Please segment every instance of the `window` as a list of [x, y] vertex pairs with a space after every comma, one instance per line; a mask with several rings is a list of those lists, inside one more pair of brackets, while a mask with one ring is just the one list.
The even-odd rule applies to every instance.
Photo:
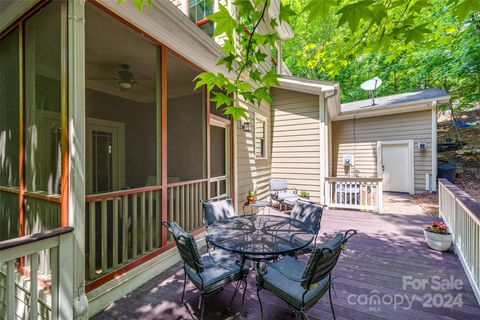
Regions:
[[194, 22], [206, 33], [210, 36], [213, 36], [214, 23], [210, 21], [207, 17], [213, 13], [214, 0], [188, 0], [188, 15], [190, 19]]
[[266, 117], [263, 116], [259, 114], [255, 114], [255, 157], [258, 159], [263, 159], [267, 158], [267, 124]]

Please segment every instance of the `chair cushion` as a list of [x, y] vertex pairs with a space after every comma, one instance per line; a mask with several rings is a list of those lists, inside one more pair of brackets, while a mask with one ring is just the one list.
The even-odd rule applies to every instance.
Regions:
[[[304, 306], [302, 306], [302, 297], [305, 291], [300, 282], [293, 281], [285, 277], [275, 269], [267, 267], [267, 273], [262, 276], [264, 288], [286, 301], [296, 308], [299, 309], [303, 307], [307, 309], [314, 305], [325, 293], [328, 289], [329, 285], [329, 278], [327, 277], [311, 287], [312, 288], [305, 293]], [[304, 264], [291, 257], [288, 256], [283, 258], [274, 265], [283, 271], [282, 272], [296, 278], [300, 279], [303, 273], [305, 268]]]
[[320, 222], [322, 215], [323, 207], [313, 204], [300, 201], [295, 203], [293, 208], [291, 212], [290, 218], [296, 220], [300, 221], [311, 227], [317, 234], [320, 228]]
[[279, 192], [276, 198], [280, 201], [284, 201], [284, 200], [288, 199], [294, 202], [299, 199], [299, 196], [294, 193], [295, 192], [290, 191], [286, 191], [284, 192]]
[[283, 179], [280, 179], [276, 180], [270, 180], [270, 192], [286, 190], [288, 189], [288, 184], [287, 180]]
[[[211, 292], [231, 282], [241, 279], [243, 275], [248, 274], [249, 269], [246, 263], [243, 267], [243, 272], [240, 272], [240, 266], [235, 262], [239, 260], [237, 257], [227, 255], [223, 250], [214, 250], [209, 253], [202, 255], [201, 259], [204, 266], [204, 271], [199, 274], [195, 272], [195, 270], [188, 266], [186, 266], [186, 272], [189, 278], [198, 288], [206, 293]], [[200, 276], [203, 280], [203, 287], [201, 281]]]
[[216, 222], [224, 220], [236, 216], [232, 203], [232, 199], [226, 199], [218, 201], [206, 201], [202, 203], [203, 208], [204, 212], [204, 225], [208, 226]]

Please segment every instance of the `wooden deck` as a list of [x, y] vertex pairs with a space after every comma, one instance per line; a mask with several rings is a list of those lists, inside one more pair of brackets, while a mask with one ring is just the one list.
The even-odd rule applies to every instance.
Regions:
[[[409, 215], [375, 214], [352, 211], [326, 211], [322, 220], [321, 241], [325, 241], [337, 232], [353, 228], [360, 233], [350, 241], [334, 272], [336, 297], [334, 301], [337, 319], [480, 319], [480, 309], [460, 262], [453, 252], [441, 253], [428, 249], [423, 238], [423, 227], [431, 222], [432, 218], [424, 215]], [[106, 310], [94, 317], [94, 319], [194, 319], [198, 316], [198, 295], [192, 284], [188, 283], [186, 292], [187, 308], [179, 306], [183, 282], [183, 272], [178, 265], [168, 270], [120, 300], [115, 302]], [[233, 285], [222, 291], [206, 297], [205, 319], [241, 319], [241, 296], [237, 296], [230, 312], [226, 312], [224, 308], [233, 293]], [[285, 303], [262, 290], [261, 294], [264, 305], [264, 319], [292, 319], [293, 317]], [[256, 296], [254, 271], [250, 273], [246, 299], [247, 319], [260, 319], [259, 303]], [[327, 295], [307, 313], [311, 319], [332, 319]], [[435, 286], [439, 280], [451, 282], [452, 278], [456, 283], [456, 287], [439, 289]], [[424, 288], [411, 287], [411, 279], [416, 285], [422, 280], [425, 284]], [[375, 296], [381, 299], [379, 303]]]

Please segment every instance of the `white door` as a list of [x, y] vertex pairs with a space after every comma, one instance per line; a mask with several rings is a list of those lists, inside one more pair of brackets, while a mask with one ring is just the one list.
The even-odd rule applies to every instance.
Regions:
[[411, 184], [410, 183], [411, 176], [410, 171], [410, 162], [409, 143], [389, 144], [381, 144], [381, 169], [383, 172], [383, 185], [384, 191], [401, 192], [405, 192], [409, 193]]

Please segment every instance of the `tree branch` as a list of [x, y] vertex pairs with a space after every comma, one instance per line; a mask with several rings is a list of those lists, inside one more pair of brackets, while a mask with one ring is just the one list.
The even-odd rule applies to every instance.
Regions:
[[246, 56], [245, 61], [240, 70], [237, 76], [236, 81], [238, 81], [241, 75], [245, 69], [248, 63], [252, 45], [253, 37], [260, 23], [263, 19], [267, 8], [269, 0], [265, 0], [265, 1], [260, 18], [258, 20], [254, 26], [251, 33], [250, 33], [246, 51]]

